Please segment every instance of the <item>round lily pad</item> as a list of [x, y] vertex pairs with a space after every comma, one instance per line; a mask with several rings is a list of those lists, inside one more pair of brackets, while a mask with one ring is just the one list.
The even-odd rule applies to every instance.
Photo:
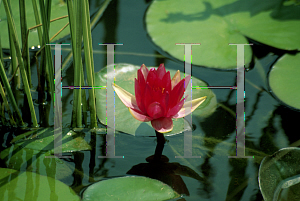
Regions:
[[156, 200], [167, 200], [179, 197], [180, 195], [174, 191], [171, 187], [157, 180], [145, 177], [141, 177], [131, 176], [129, 177], [123, 177], [110, 179], [98, 182], [88, 187], [83, 194], [82, 201], [95, 201], [100, 199], [103, 200], [120, 200], [124, 201], [143, 200], [153, 201]]
[[300, 73], [300, 53], [295, 55], [291, 55], [287, 54], [280, 58], [272, 68], [269, 74], [269, 84], [272, 91], [277, 98], [286, 104], [296, 109], [300, 109], [300, 81], [299, 77]]
[[265, 200], [300, 200], [300, 161], [299, 156], [300, 152], [300, 148], [292, 147], [281, 149], [272, 155], [264, 158], [261, 163], [259, 170], [259, 186], [262, 194]]
[[66, 201], [79, 201], [80, 199], [78, 195], [68, 186], [61, 182], [50, 177], [44, 176], [30, 172], [19, 172], [15, 170], [4, 168], [0, 168], [0, 178], [1, 182], [0, 191], [0, 200], [5, 201], [19, 200], [26, 201], [33, 201], [31, 200], [40, 201], [65, 200]]
[[[184, 62], [184, 47], [175, 43], [201, 43], [201, 45], [192, 45], [192, 60], [193, 64], [222, 69], [232, 69], [236, 68], [237, 47], [228, 43], [239, 44], [248, 44], [247, 37], [277, 48], [289, 50], [300, 49], [300, 13], [300, 7], [293, 4], [289, 5], [283, 4], [281, 0], [268, 1], [252, 0], [213, 0], [209, 1], [203, 0], [192, 0], [188, 1], [182, 0], [154, 0], [151, 4], [146, 15], [146, 28], [153, 42], [163, 50], [173, 57]], [[244, 45], [245, 62], [246, 66], [251, 61], [252, 53], [250, 45]]]
[[[9, 43], [9, 37], [8, 30], [6, 13], [2, 2], [1, 6], [1, 0], [0, 3], [0, 22], [1, 38], [2, 48], [10, 48]], [[60, 0], [52, 0], [51, 11], [51, 20], [60, 17], [68, 15], [67, 5], [64, 1]], [[11, 5], [12, 13], [16, 28], [18, 35], [19, 44], [21, 42], [20, 16], [19, 7], [19, 1], [11, 1]], [[27, 28], [31, 27], [36, 26], [35, 16], [33, 10], [32, 1], [25, 0], [25, 3], [27, 23]], [[54, 21], [50, 23], [50, 28], [49, 35], [50, 39], [53, 36], [62, 28], [68, 23], [68, 16], [66, 18]], [[38, 39], [38, 33], [36, 28], [31, 30], [30, 30], [28, 38], [28, 46], [30, 47], [34, 46], [41, 45]], [[62, 38], [69, 34], [69, 27], [65, 28], [60, 34], [55, 37], [55, 41]], [[37, 0], [37, 6], [40, 14], [39, 3]]]
[[[142, 122], [135, 119], [130, 113], [128, 109], [121, 101], [117, 95], [115, 95], [115, 129], [122, 132], [133, 135], [138, 136], [156, 136], [155, 131], [152, 127], [151, 122]], [[140, 66], [136, 66], [129, 64], [115, 64], [115, 83], [133, 95], [134, 95], [134, 80], [137, 76], [137, 70], [140, 69]], [[217, 104], [215, 94], [209, 89], [193, 89], [192, 99], [201, 98], [199, 97], [207, 96], [207, 98], [191, 115], [206, 116], [212, 113], [215, 109]], [[97, 115], [101, 123], [106, 125], [106, 89], [95, 89], [97, 109]], [[164, 134], [167, 135], [172, 135], [184, 132], [185, 127], [189, 127], [189, 130], [192, 130], [191, 126], [182, 118], [178, 119], [173, 119], [173, 124], [174, 126], [172, 131]], [[95, 74], [95, 86], [106, 86], [107, 66]], [[192, 82], [193, 86], [207, 86], [206, 83], [192, 76]], [[166, 71], [170, 71], [171, 79], [177, 71], [170, 69], [166, 68]], [[184, 77], [184, 73], [181, 73], [181, 79], [185, 78]], [[113, 68], [114, 66], [108, 66]], [[148, 67], [149, 69], [153, 67]], [[110, 87], [112, 85], [109, 83]]]

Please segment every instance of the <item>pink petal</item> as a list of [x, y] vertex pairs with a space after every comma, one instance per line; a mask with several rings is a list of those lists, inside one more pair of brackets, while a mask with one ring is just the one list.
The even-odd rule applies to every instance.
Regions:
[[162, 80], [163, 80], [163, 85], [165, 89], [165, 91], [167, 91], [171, 92], [171, 85], [170, 72], [168, 71], [164, 76]]
[[170, 99], [169, 108], [173, 108], [181, 99], [183, 95], [184, 91], [184, 82], [185, 80], [184, 79], [182, 80], [175, 86], [171, 92], [170, 97]]
[[187, 87], [191, 77], [190, 75], [180, 81], [173, 89], [171, 93], [171, 101], [170, 106], [171, 108], [175, 106], [181, 99], [183, 95], [185, 90]]
[[147, 67], [146, 67], [143, 63], [140, 69], [140, 70], [143, 75], [145, 82], [147, 80], [147, 76], [149, 71]]
[[134, 118], [140, 121], [147, 122], [153, 120], [152, 118], [148, 116], [143, 114], [139, 111], [134, 109], [129, 108], [129, 111]]
[[143, 100], [143, 93], [141, 91], [140, 86], [136, 78], [135, 79], [135, 95], [137, 104], [139, 108], [143, 113], [144, 115], [146, 112], [146, 108], [145, 110], [144, 104], [142, 98]]
[[178, 70], [173, 77], [171, 81], [171, 89], [172, 91], [174, 87], [179, 83], [181, 79], [180, 75], [180, 71]]
[[149, 87], [150, 85], [151, 87], [155, 85], [155, 80], [156, 82], [157, 76], [155, 70], [156, 69], [151, 69], [148, 74], [147, 78], [146, 83], [149, 83]]
[[115, 91], [120, 99], [126, 107], [127, 107], [135, 109], [140, 110], [136, 102], [136, 100], [135, 96], [134, 96], [130, 93], [125, 90], [119, 86], [113, 83], [112, 82], [112, 86]]
[[167, 117], [171, 117], [177, 114], [181, 109], [184, 104], [185, 99], [189, 96], [187, 94], [186, 97], [179, 102], [172, 108], [169, 110], [166, 116]]
[[172, 131], [173, 127], [173, 122], [171, 118], [162, 117], [162, 118], [152, 120], [151, 123], [152, 127], [157, 131], [161, 133], [164, 133]]
[[185, 80], [185, 85], [184, 83], [185, 89], [185, 91], [190, 81], [191, 77], [189, 74], [188, 76], [184, 78]]
[[166, 91], [163, 96], [163, 98], [162, 98], [160, 103], [161, 103], [164, 108], [164, 112], [165, 110], [164, 115], [165, 116], [166, 116], [168, 112], [169, 108], [168, 105], [169, 107], [169, 96], [170, 98], [169, 93], [170, 92]]
[[141, 87], [145, 85], [146, 81], [145, 82], [144, 76], [140, 68], [137, 73], [138, 75], [137, 81], [138, 79], [139, 84]]
[[[192, 112], [200, 105], [205, 101], [207, 97], [206, 96], [186, 102], [178, 113], [171, 117], [174, 118], [181, 118], [191, 113]], [[190, 112], [187, 112], [186, 114], [185, 108], [190, 107], [192, 105]]]
[[147, 83], [145, 87], [144, 97], [143, 98], [145, 110], [147, 110], [148, 107], [153, 101], [154, 103], [153, 98], [150, 86], [149, 87], [149, 83]]
[[157, 77], [160, 79], [162, 79], [165, 74], [166, 74], [166, 70], [165, 69], [164, 64], [160, 64], [160, 65], [157, 70]]
[[150, 117], [154, 119], [159, 119], [157, 118], [163, 117], [165, 112], [163, 106], [158, 102], [154, 102], [150, 104], [147, 109], [147, 113]]

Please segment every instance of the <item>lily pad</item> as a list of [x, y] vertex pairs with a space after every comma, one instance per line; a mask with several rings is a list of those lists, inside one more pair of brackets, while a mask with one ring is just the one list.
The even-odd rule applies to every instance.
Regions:
[[[2, 48], [10, 48], [9, 43], [9, 37], [8, 30], [6, 13], [3, 5], [0, 0], [0, 24], [1, 36]], [[67, 15], [68, 15], [67, 5], [64, 1], [60, 0], [52, 0], [51, 11], [51, 19], [53, 19]], [[21, 44], [20, 14], [19, 9], [19, 2], [13, 1], [11, 6], [13, 18], [14, 18], [16, 28], [18, 35], [18, 39]], [[32, 2], [27, 0], [25, 3], [27, 23], [28, 28], [32, 27], [36, 25], [35, 17], [33, 9]], [[50, 38], [56, 34], [56, 33], [68, 23], [68, 17], [50, 23], [50, 27], [49, 36]], [[43, 46], [39, 42], [37, 29], [33, 29], [29, 32], [28, 41], [28, 46], [30, 47], [39, 45]], [[60, 34], [55, 37], [55, 41], [62, 38], [69, 34], [69, 27], [65, 28]], [[37, 0], [37, 6], [40, 14], [40, 6]]]
[[[147, 30], [154, 43], [167, 53], [179, 60], [184, 61], [184, 49], [182, 45], [174, 45], [177, 43], [201, 43], [201, 45], [196, 45], [192, 46], [193, 54], [193, 64], [222, 69], [232, 69], [236, 68], [237, 47], [228, 43], [241, 44], [248, 44], [247, 37], [268, 45], [278, 48], [288, 50], [299, 50], [300, 48], [300, 12], [300, 7], [292, 4], [279, 6], [283, 1], [281, 0], [265, 1], [255, 0], [213, 0], [209, 1], [203, 0], [192, 0], [188, 1], [182, 0], [156, 0], [151, 3], [145, 18]], [[252, 53], [250, 45], [245, 45], [245, 64], [247, 65], [251, 61]]]
[[276, 96], [283, 102], [288, 105], [297, 109], [300, 109], [300, 81], [299, 77], [300, 73], [300, 53], [293, 55], [287, 54], [280, 58], [272, 68], [269, 74], [269, 84], [271, 89]]
[[61, 180], [71, 176], [74, 172], [74, 167], [70, 165], [65, 161], [58, 158], [45, 158], [51, 155], [50, 152], [41, 152], [37, 150], [30, 149], [17, 145], [12, 145], [12, 146], [0, 152], [0, 159], [5, 163], [6, 167], [20, 171], [28, 171], [41, 174], [39, 175], [46, 175], [53, 178]]
[[[50, 151], [50, 153], [54, 153], [54, 133], [53, 126], [52, 128], [48, 128], [40, 130], [38, 130], [29, 137], [28, 136], [20, 141], [17, 142], [17, 144], [23, 147], [30, 149], [44, 151]], [[80, 133], [77, 133], [67, 128], [63, 128], [62, 131], [62, 142], [61, 140], [62, 148], [62, 152], [70, 152], [86, 150], [91, 150], [91, 148], [89, 144], [85, 141]], [[26, 133], [21, 135], [22, 136], [26, 136]], [[17, 139], [21, 139], [20, 135]]]
[[179, 197], [180, 195], [174, 191], [171, 187], [157, 180], [152, 179], [145, 177], [139, 177], [131, 176], [129, 177], [123, 177], [110, 179], [98, 182], [88, 187], [83, 194], [82, 201], [95, 201], [100, 199], [103, 200], [120, 200], [124, 201], [143, 200], [149, 200], [147, 201], [156, 200], [167, 200]]
[[73, 201], [79, 201], [80, 199], [78, 195], [68, 186], [61, 182], [50, 177], [44, 176], [30, 172], [19, 172], [15, 170], [3, 168], [0, 168], [0, 178], [1, 182], [0, 191], [0, 200], [5, 201], [17, 200], [30, 201], [34, 200], [37, 201], [68, 200]]
[[[125, 105], [121, 101], [116, 95], [115, 98], [115, 129], [122, 132], [133, 135], [138, 136], [156, 136], [155, 131], [152, 127], [151, 122], [142, 122], [135, 119], [130, 113]], [[134, 95], [134, 80], [137, 76], [137, 70], [141, 67], [128, 64], [115, 64], [115, 84], [121, 87], [130, 93]], [[217, 103], [215, 94], [209, 89], [193, 89], [192, 99], [201, 98], [199, 97], [208, 96], [204, 103], [199, 106], [191, 115], [206, 116], [214, 112]], [[96, 94], [97, 114], [99, 119], [101, 123], [106, 125], [106, 89], [96, 89]], [[189, 127], [189, 130], [192, 130], [191, 126], [182, 118], [178, 119], [173, 119], [173, 124], [174, 126], [172, 131], [164, 134], [167, 135], [172, 135], [184, 132], [185, 127]], [[95, 86], [106, 86], [107, 66], [95, 74]], [[206, 83], [194, 77], [192, 79], [193, 86], [207, 86]], [[172, 78], [176, 72], [175, 70], [169, 69], [166, 68], [166, 71], [170, 71], [170, 74]], [[181, 78], [184, 78], [184, 73], [181, 73]], [[148, 67], [149, 69], [153, 67]]]
[[265, 201], [282, 200], [286, 200], [295, 201], [300, 199], [300, 157], [299, 159], [300, 152], [300, 148], [292, 147], [281, 149], [275, 153], [271, 156], [266, 156], [262, 161], [259, 170], [259, 185], [261, 192], [263, 196]]

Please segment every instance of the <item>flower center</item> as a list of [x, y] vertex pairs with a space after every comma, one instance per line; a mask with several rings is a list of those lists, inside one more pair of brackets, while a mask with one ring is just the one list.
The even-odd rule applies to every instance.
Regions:
[[164, 93], [165, 88], [161, 87], [152, 87], [152, 90], [157, 91], [155, 92], [160, 91], [162, 92], [160, 93]]

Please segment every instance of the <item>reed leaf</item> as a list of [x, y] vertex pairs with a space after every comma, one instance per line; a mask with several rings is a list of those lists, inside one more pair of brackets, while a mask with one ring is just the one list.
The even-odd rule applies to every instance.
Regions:
[[54, 106], [54, 69], [52, 60], [52, 56], [50, 48], [52, 48], [48, 45], [46, 45], [47, 44], [49, 44], [49, 32], [51, 7], [51, 0], [46, 0], [46, 5], [45, 7], [44, 0], [39, 0], [41, 15], [42, 22], [43, 26], [43, 43], [41, 44], [45, 44], [45, 45], [46, 61], [46, 77], [49, 77], [49, 83], [51, 97], [52, 101], [52, 105]]
[[[6, 108], [7, 111], [9, 115], [10, 124], [14, 126], [16, 126], [17, 125], [15, 121], [8, 102], [6, 98], [4, 90], [2, 85], [0, 81], [0, 93], [3, 100], [3, 104]], [[3, 119], [2, 120], [3, 123], [5, 121], [5, 117], [3, 112], [3, 115], [1, 115]]]
[[[0, 73], [1, 79], [3, 83], [7, 94], [11, 104], [12, 104], [12, 107], [18, 121], [18, 124], [22, 126], [24, 125], [24, 123], [21, 116], [20, 112], [17, 106], [17, 104], [13, 95], [13, 93], [11, 89], [10, 85], [6, 76], [4, 67], [1, 61], [0, 64]], [[5, 94], [3, 90], [2, 85], [1, 86], [1, 93], [4, 103], [6, 106], [9, 113], [10, 115], [10, 109], [7, 102]], [[13, 125], [16, 123], [12, 122]]]
[[2, 50], [1, 37], [1, 33], [0, 36], [0, 62], [4, 63], [4, 59]]
[[21, 29], [22, 50], [22, 56], [25, 70], [26, 70], [28, 81], [29, 86], [32, 87], [31, 78], [30, 61], [29, 54], [29, 50], [27, 40], [27, 30], [28, 32], [27, 26], [26, 15], [25, 0], [19, 0], [20, 21]]
[[[36, 25], [42, 24], [41, 23], [39, 15], [39, 12], [37, 7], [37, 3], [36, 0], [32, 0], [33, 9], [35, 17]], [[41, 46], [42, 43], [42, 30], [40, 26], [37, 27], [39, 41]]]
[[[83, 5], [83, 19], [82, 21], [83, 29], [84, 53], [85, 57], [86, 69], [88, 85], [93, 87], [94, 85], [94, 67], [93, 54], [92, 41], [90, 25], [89, 5], [87, 0], [84, 0]], [[96, 111], [95, 98], [95, 93], [94, 88], [88, 89], [89, 93], [89, 104], [90, 112], [91, 124], [91, 128], [93, 128], [97, 127]]]
[[12, 33], [12, 37], [15, 47], [20, 69], [22, 76], [23, 83], [24, 85], [25, 93], [27, 97], [28, 102], [31, 114], [32, 121], [33, 125], [33, 127], [38, 127], [37, 121], [32, 99], [28, 82], [25, 69], [24, 66], [22, 57], [18, 40], [17, 35], [15, 24], [10, 11], [8, 3], [8, 0], [3, 0], [3, 3], [5, 8], [7, 19], [7, 21], [9, 25], [10, 32]]
[[[91, 30], [93, 30], [96, 24], [99, 20], [103, 14], [105, 10], [109, 4], [111, 0], [106, 0], [103, 4], [102, 6], [97, 12], [94, 16], [95, 17], [91, 20], [90, 27], [91, 25]], [[68, 54], [64, 60], [62, 64], [62, 70], [63, 70], [72, 63], [71, 59], [73, 55], [72, 51], [71, 53]]]
[[[75, 63], [74, 78], [75, 78], [74, 82], [75, 86], [77, 86], [81, 87], [81, 78], [82, 80], [81, 73], [82, 68], [81, 51], [82, 31], [82, 25], [81, 27], [82, 21], [82, 1], [75, 1], [76, 21], [75, 31], [76, 35], [75, 52]], [[73, 91], [77, 93], [77, 100], [76, 107], [77, 107], [76, 111], [77, 115], [76, 122], [77, 127], [82, 127], [82, 111], [81, 104], [82, 100], [81, 93], [81, 88], [79, 88]]]

